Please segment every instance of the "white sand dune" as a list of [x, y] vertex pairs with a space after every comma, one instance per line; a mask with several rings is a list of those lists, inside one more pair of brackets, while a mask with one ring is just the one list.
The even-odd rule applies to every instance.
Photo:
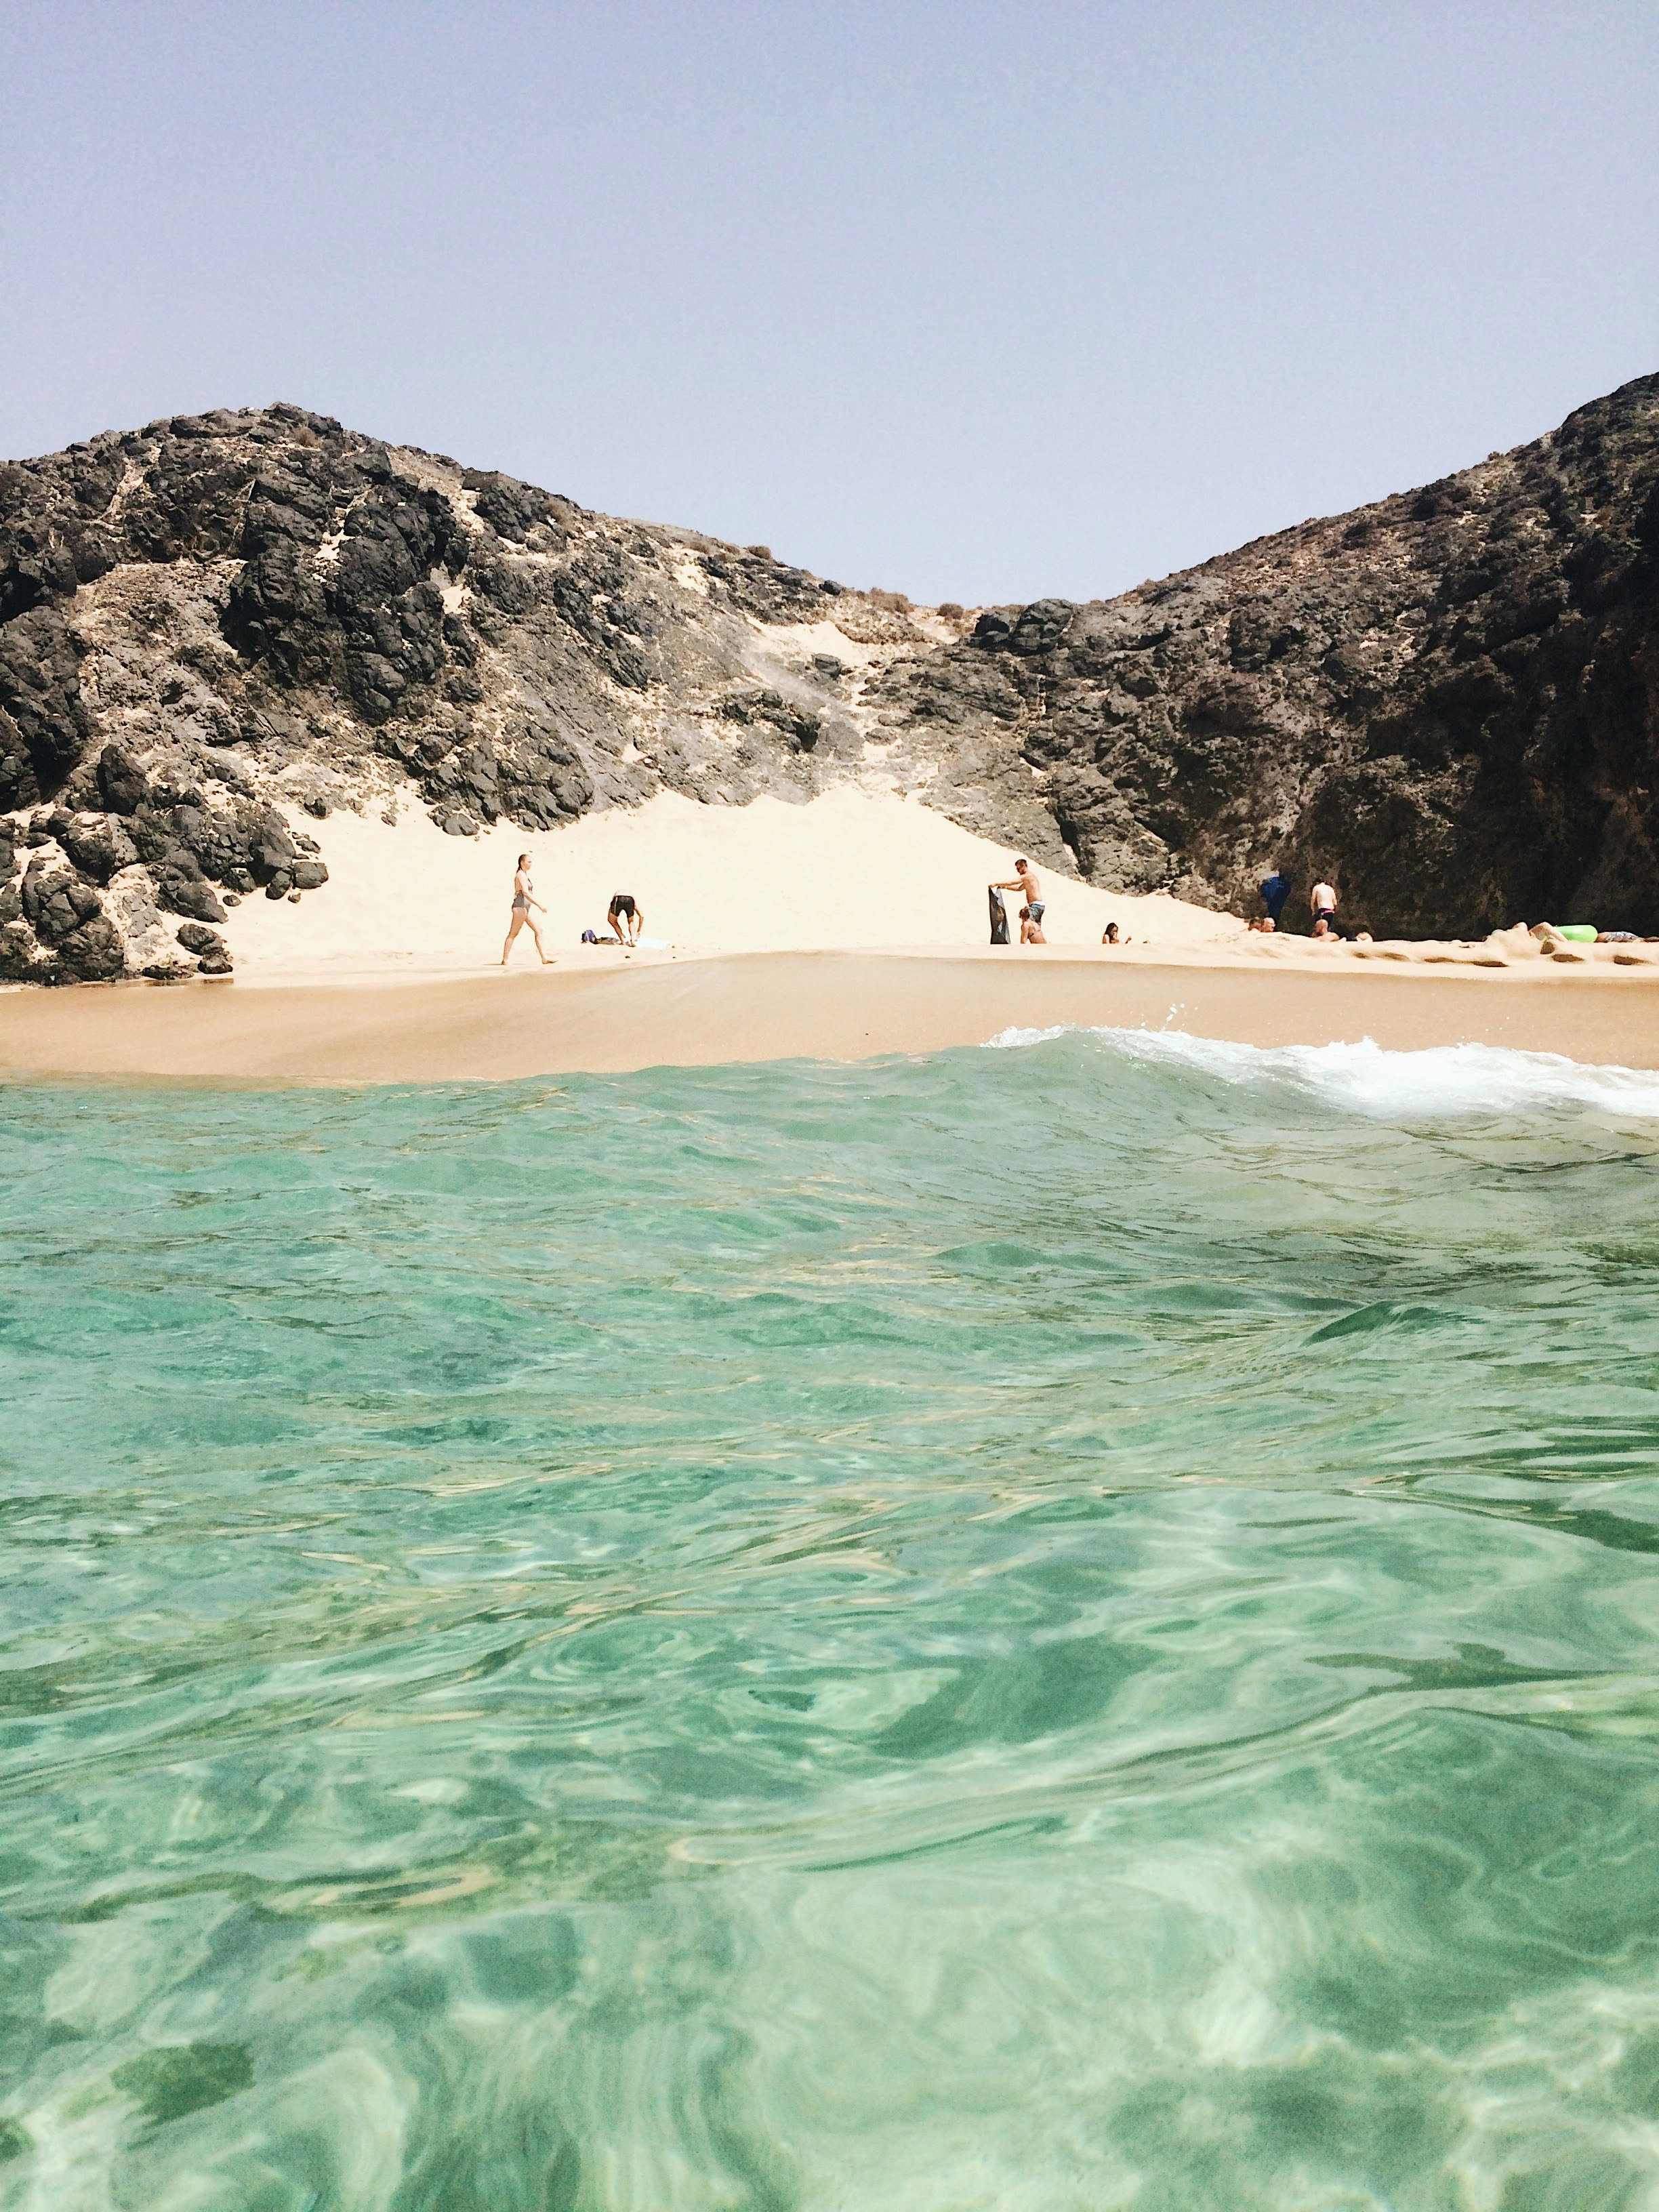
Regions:
[[[610, 809], [548, 834], [498, 823], [471, 839], [445, 835], [420, 811], [404, 811], [395, 826], [342, 811], [319, 823], [295, 814], [295, 825], [313, 836], [331, 872], [329, 884], [295, 905], [252, 896], [232, 913], [224, 932], [244, 980], [371, 971], [428, 973], [479, 967], [500, 958], [517, 853], [528, 848], [549, 949], [561, 959], [615, 961], [618, 954], [581, 951], [582, 928], [602, 930], [612, 893], [633, 892], [646, 915], [646, 934], [687, 952], [898, 948], [959, 949], [987, 942], [987, 882], [1012, 876], [1014, 852], [963, 830], [917, 800], [845, 785], [804, 805], [763, 798], [741, 809], [708, 805], [665, 793], [636, 810]], [[1054, 945], [1097, 945], [1109, 920], [1137, 939], [1174, 947], [1223, 945], [1243, 933], [1237, 921], [1164, 896], [1112, 895], [1042, 869], [1048, 937]], [[526, 932], [514, 946], [514, 962], [534, 966], [535, 951]]]

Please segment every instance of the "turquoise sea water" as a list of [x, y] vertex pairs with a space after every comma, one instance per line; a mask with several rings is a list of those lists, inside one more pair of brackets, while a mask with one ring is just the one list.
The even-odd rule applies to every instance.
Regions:
[[1659, 2203], [1659, 1081], [1494, 1053], [1258, 1052], [1172, 1039], [1070, 1034], [925, 1060], [357, 1093], [71, 1089], [0, 1091], [0, 1553], [6, 1600], [0, 1646], [0, 2205], [42, 2212], [1101, 2212], [1358, 2211], [1606, 2212]]

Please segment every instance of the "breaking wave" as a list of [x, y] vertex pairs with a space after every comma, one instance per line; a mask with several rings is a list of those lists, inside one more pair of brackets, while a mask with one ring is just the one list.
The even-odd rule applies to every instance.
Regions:
[[1268, 1048], [1194, 1036], [1178, 1031], [1066, 1026], [1042, 1029], [1008, 1028], [988, 1042], [990, 1049], [1024, 1049], [1073, 1038], [1129, 1066], [1169, 1070], [1261, 1093], [1284, 1093], [1387, 1121], [1584, 1110], [1641, 1119], [1659, 1117], [1659, 1073], [1575, 1061], [1562, 1055], [1499, 1048], [1475, 1042], [1408, 1051], [1385, 1050], [1369, 1039], [1352, 1043]]

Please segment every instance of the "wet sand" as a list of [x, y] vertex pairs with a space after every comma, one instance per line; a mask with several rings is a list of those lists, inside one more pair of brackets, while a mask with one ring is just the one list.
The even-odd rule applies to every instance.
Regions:
[[1042, 954], [988, 949], [963, 952], [784, 951], [561, 965], [551, 969], [423, 977], [100, 987], [0, 994], [0, 1075], [13, 1080], [58, 1078], [163, 1079], [277, 1084], [450, 1082], [802, 1057], [848, 1060], [981, 1044], [1010, 1026], [1105, 1025], [1171, 1030], [1266, 1047], [1370, 1040], [1394, 1050], [1472, 1042], [1644, 1068], [1659, 1066], [1659, 969], [1564, 969], [1546, 962], [1487, 972], [1443, 967], [1182, 961], [1051, 949]]

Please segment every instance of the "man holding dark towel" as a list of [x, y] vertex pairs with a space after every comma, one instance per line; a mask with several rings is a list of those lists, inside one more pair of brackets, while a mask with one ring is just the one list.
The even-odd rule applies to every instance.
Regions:
[[989, 886], [994, 892], [1017, 890], [1022, 892], [1030, 911], [1029, 918], [1023, 910], [1021, 917], [1023, 926], [1028, 920], [1036, 936], [1029, 936], [1022, 927], [1021, 943], [1046, 942], [1041, 933], [1042, 921], [1045, 908], [1038, 878], [1026, 858], [1021, 857], [1016, 860], [1017, 878]]
[[1280, 868], [1276, 866], [1273, 871], [1261, 884], [1260, 892], [1267, 915], [1276, 933], [1281, 925], [1283, 910], [1290, 895], [1291, 884]]

